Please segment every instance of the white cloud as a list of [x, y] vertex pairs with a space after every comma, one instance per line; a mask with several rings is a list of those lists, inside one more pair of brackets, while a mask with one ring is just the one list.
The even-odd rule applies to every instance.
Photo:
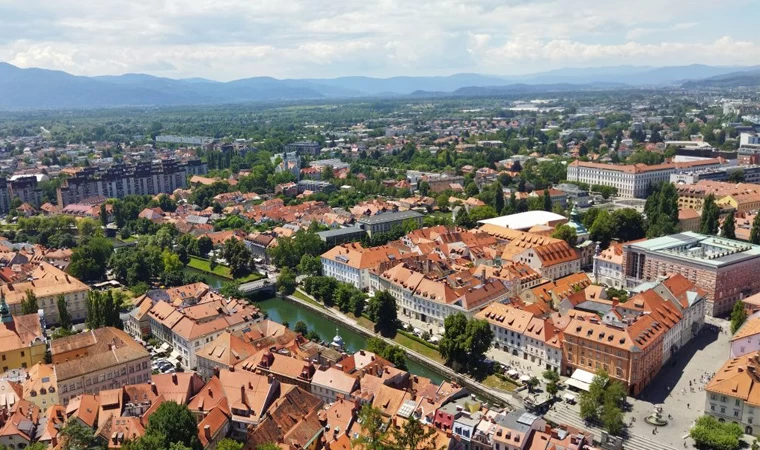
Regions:
[[572, 65], [711, 63], [740, 64], [760, 64], [759, 39], [747, 42], [731, 35], [731, 29], [723, 39], [704, 38], [698, 27], [698, 13], [728, 14], [730, 8], [745, 5], [748, 0], [670, 0], [609, 1], [583, 0], [380, 0], [360, 3], [353, 0], [291, 0], [287, 2], [256, 0], [113, 0], [89, 3], [82, 0], [38, 0], [4, 3], [0, 0], [0, 59], [14, 64], [59, 69], [87, 75], [145, 71], [166, 76], [203, 76], [220, 80], [263, 75], [282, 77], [313, 77], [358, 74], [385, 76], [404, 74], [446, 74], [463, 71], [514, 74]]

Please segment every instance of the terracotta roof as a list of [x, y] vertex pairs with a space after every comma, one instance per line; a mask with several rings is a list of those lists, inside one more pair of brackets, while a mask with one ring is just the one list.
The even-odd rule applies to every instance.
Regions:
[[[318, 419], [317, 414], [323, 402], [319, 398], [296, 386], [283, 385], [281, 397], [272, 404], [259, 425], [249, 431], [246, 441], [246, 450], [252, 450], [263, 444], [270, 443], [285, 443], [289, 445], [294, 442], [286, 441], [286, 437], [290, 431], [296, 427], [299, 423], [308, 421], [313, 425], [318, 425], [320, 430], [323, 428]], [[305, 441], [297, 442], [302, 445]]]
[[24, 301], [26, 290], [32, 290], [38, 298], [51, 297], [61, 294], [68, 294], [78, 292], [85, 292], [91, 290], [88, 286], [72, 276], [67, 274], [54, 266], [46, 262], [38, 262], [31, 274], [32, 281], [26, 281], [6, 284], [0, 287], [0, 295], [4, 296], [8, 304], [20, 304], [23, 299]]
[[94, 372], [125, 363], [150, 358], [149, 353], [131, 337], [123, 331], [112, 327], [105, 327], [84, 333], [54, 340], [51, 344], [51, 352], [54, 356], [61, 353], [79, 349], [86, 350], [86, 356], [77, 359], [54, 364], [59, 382], [65, 380], [88, 373]]
[[368, 269], [377, 267], [380, 263], [399, 259], [401, 255], [395, 247], [389, 246], [381, 246], [368, 249], [363, 248], [360, 243], [351, 243], [334, 247], [321, 255], [324, 258], [344, 264], [357, 269]]
[[358, 384], [358, 380], [355, 378], [334, 367], [332, 367], [325, 370], [317, 370], [312, 378], [312, 385], [323, 386], [340, 393], [349, 394], [355, 390], [355, 388]]
[[760, 352], [755, 352], [732, 359], [726, 362], [715, 374], [705, 388], [706, 391], [744, 400], [748, 404], [754, 406], [760, 406]]
[[760, 316], [753, 315], [744, 323], [734, 335], [730, 340], [733, 341], [760, 334]]
[[194, 395], [200, 391], [204, 384], [202, 379], [196, 372], [179, 372], [168, 374], [157, 374], [152, 376], [152, 383], [154, 384], [157, 394], [162, 396], [169, 401], [174, 401], [181, 405], [186, 404]]

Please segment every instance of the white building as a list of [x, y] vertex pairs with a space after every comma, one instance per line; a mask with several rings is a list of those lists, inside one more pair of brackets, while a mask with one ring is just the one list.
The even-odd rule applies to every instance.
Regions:
[[475, 283], [452, 288], [446, 281], [431, 280], [421, 273], [408, 269], [403, 263], [396, 266], [379, 274], [372, 273], [373, 290], [387, 290], [396, 300], [399, 312], [398, 317], [401, 321], [422, 328], [432, 334], [443, 334], [445, 317], [460, 312], [470, 317], [489, 304], [509, 298], [510, 290], [502, 280], [478, 278]]
[[359, 243], [350, 243], [334, 247], [321, 256], [324, 275], [355, 286], [360, 289], [365, 290], [370, 288], [370, 270], [375, 268], [384, 263], [399, 259], [401, 255], [396, 247], [383, 246], [366, 249]]
[[338, 394], [342, 395], [345, 400], [351, 399], [351, 394], [359, 388], [359, 380], [337, 368], [332, 367], [325, 370], [317, 370], [313, 376], [311, 382], [311, 393], [323, 400], [326, 404], [330, 404], [336, 401]]
[[760, 146], [760, 135], [756, 133], [740, 133], [740, 146]]
[[581, 266], [580, 258], [577, 252], [564, 241], [559, 241], [528, 248], [512, 257], [512, 261], [526, 264], [538, 272], [544, 277], [553, 281], [571, 274], [580, 272]]
[[196, 368], [198, 363], [196, 356], [197, 351], [227, 331], [237, 331], [245, 329], [254, 323], [261, 322], [263, 318], [258, 309], [241, 301], [233, 299], [228, 300], [216, 294], [208, 293], [196, 305], [177, 307], [165, 301], [160, 301], [155, 304], [148, 313], [150, 324], [151, 334], [158, 339], [170, 344], [182, 357], [181, 363], [185, 368], [192, 369]]
[[558, 331], [550, 320], [536, 317], [531, 313], [500, 303], [492, 303], [476, 315], [476, 319], [487, 320], [494, 335], [493, 346], [543, 370], [549, 369], [560, 372], [562, 363], [562, 349]]
[[668, 182], [671, 174], [676, 173], [677, 170], [692, 168], [717, 168], [722, 165], [718, 159], [704, 159], [706, 160], [669, 163], [654, 165], [637, 164], [633, 165], [619, 165], [584, 162], [577, 160], [568, 165], [567, 176], [567, 181], [584, 183], [590, 186], [597, 185], [615, 187], [620, 197], [645, 198], [648, 192], [649, 186], [662, 182]]
[[760, 374], [760, 352], [755, 352], [737, 358], [729, 359], [705, 387], [706, 398], [705, 405], [705, 413], [714, 417], [723, 422], [735, 422], [741, 424], [745, 434], [754, 435], [760, 421], [760, 385], [757, 381]]
[[730, 344], [730, 357], [735, 358], [760, 351], [760, 313], [753, 313], [731, 339]]
[[603, 251], [600, 251], [598, 247], [593, 259], [593, 273], [594, 283], [619, 289], [625, 287], [625, 279], [623, 261], [623, 250], [621, 245], [617, 244], [613, 244]]

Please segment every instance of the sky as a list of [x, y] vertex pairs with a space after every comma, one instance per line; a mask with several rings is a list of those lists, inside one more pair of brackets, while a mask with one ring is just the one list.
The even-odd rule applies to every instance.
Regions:
[[567, 67], [594, 67], [626, 64], [657, 66], [689, 64], [736, 65], [760, 65], [760, 7], [756, 0], [330, 0], [0, 0], [0, 60], [19, 66], [62, 70], [79, 75], [113, 75], [127, 73], [146, 73], [174, 78], [200, 77], [224, 81], [255, 76], [271, 76], [279, 78], [321, 78], [356, 75], [383, 77], [475, 73], [498, 75], [528, 74]]

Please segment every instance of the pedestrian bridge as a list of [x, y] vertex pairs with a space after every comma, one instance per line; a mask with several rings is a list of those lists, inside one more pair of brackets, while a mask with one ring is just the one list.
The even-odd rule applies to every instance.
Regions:
[[259, 280], [253, 281], [241, 284], [238, 289], [242, 294], [247, 295], [262, 292], [272, 291], [273, 296], [276, 292], [276, 283], [275, 283], [267, 278]]

